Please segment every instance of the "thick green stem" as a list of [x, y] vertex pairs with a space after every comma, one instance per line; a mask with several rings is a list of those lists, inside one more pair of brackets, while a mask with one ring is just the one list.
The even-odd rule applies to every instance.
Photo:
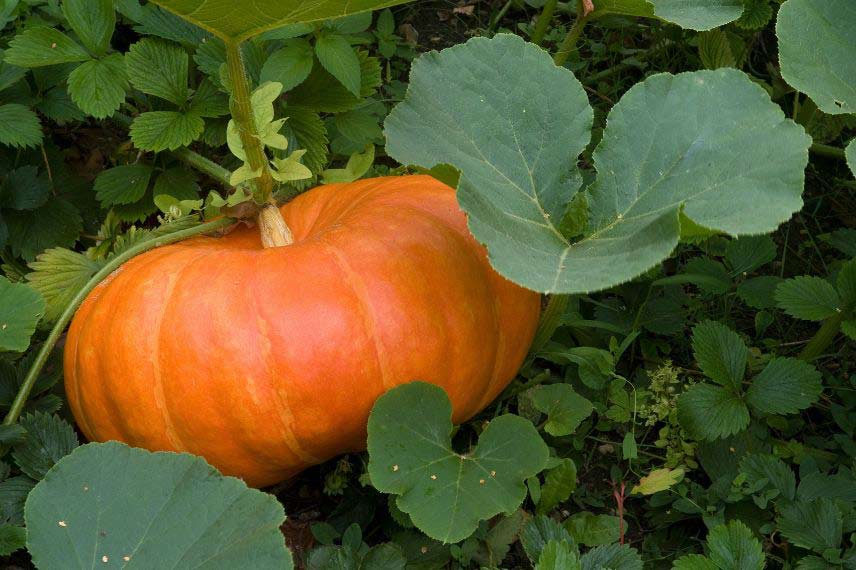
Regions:
[[21, 385], [9, 411], [3, 421], [3, 425], [10, 425], [15, 423], [21, 414], [34, 385], [51, 352], [66, 326], [70, 321], [77, 309], [86, 297], [96, 286], [128, 260], [147, 251], [163, 245], [180, 241], [199, 234], [208, 233], [232, 224], [236, 221], [228, 218], [223, 218], [218, 220], [206, 223], [187, 229], [168, 234], [160, 238], [148, 240], [134, 246], [112, 259], [86, 283], [67, 306], [51, 330], [47, 338], [37, 354], [28, 372]]
[[[563, 66], [570, 55], [576, 50], [576, 46], [580, 36], [590, 16], [578, 16], [576, 20], [556, 52], [554, 56], [554, 63], [558, 66]], [[578, 14], [583, 12], [579, 11]]]
[[799, 358], [803, 360], [809, 361], [813, 360], [822, 354], [832, 343], [839, 333], [846, 313], [842, 311], [827, 319], [823, 323], [821, 327], [799, 354]]
[[558, 0], [547, 0], [538, 18], [530, 41], [535, 44], [540, 46], [551, 21], [557, 6]]
[[270, 201], [274, 187], [274, 182], [271, 174], [267, 157], [256, 127], [251, 101], [250, 85], [238, 42], [226, 42], [226, 54], [229, 79], [231, 86], [231, 105], [232, 117], [238, 128], [248, 164], [253, 171], [261, 171], [258, 180], [256, 202], [261, 203], [266, 203]]
[[561, 320], [567, 308], [570, 299], [570, 295], [551, 295], [548, 300], [547, 305], [543, 313], [530, 350], [531, 353], [536, 353], [544, 347], [549, 341], [561, 323]]
[[846, 160], [845, 150], [837, 147], [816, 143], [809, 148], [811, 152], [820, 156], [842, 160]]

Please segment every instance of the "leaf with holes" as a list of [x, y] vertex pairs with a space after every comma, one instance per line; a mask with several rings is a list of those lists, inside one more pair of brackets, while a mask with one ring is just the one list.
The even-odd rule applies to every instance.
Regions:
[[236, 478], [222, 476], [202, 459], [188, 454], [153, 453], [114, 442], [84, 445], [57, 463], [29, 495], [25, 510], [28, 533], [27, 545], [35, 565], [44, 570], [69, 570], [92, 568], [93, 564], [150, 568], [190, 568], [207, 567], [290, 570], [293, 565], [279, 528], [284, 519], [283, 509], [273, 496], [251, 489]]
[[779, 9], [776, 31], [779, 41], [779, 54], [782, 77], [793, 87], [809, 96], [823, 112], [830, 114], [847, 114], [856, 113], [856, 60], [852, 57], [856, 48], [856, 5], [850, 0], [788, 0]]
[[353, 0], [346, 2], [339, 0], [257, 0], [251, 3], [237, 3], [214, 0], [155, 0], [155, 3], [224, 39], [231, 40], [243, 40], [265, 31], [292, 24], [338, 18], [351, 14], [369, 11], [404, 3], [410, 0]]
[[458, 542], [473, 533], [480, 522], [500, 513], [512, 513], [520, 506], [526, 494], [525, 479], [542, 471], [548, 459], [548, 450], [532, 424], [519, 416], [505, 415], [493, 419], [481, 435], [475, 448], [465, 454], [456, 453], [451, 447], [452, 409], [448, 398], [441, 388], [420, 381], [395, 388], [379, 398], [373, 408], [368, 424], [369, 473], [373, 485], [382, 492], [398, 495], [397, 506], [410, 516], [416, 526], [430, 537], [446, 542]]

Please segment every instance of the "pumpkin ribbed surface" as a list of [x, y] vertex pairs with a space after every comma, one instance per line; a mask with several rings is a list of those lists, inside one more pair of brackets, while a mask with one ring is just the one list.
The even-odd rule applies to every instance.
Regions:
[[90, 293], [72, 321], [65, 348], [65, 381], [69, 403], [83, 433], [93, 441], [117, 440], [153, 450], [187, 451], [202, 456], [226, 474], [240, 476], [253, 486], [270, 485], [340, 453], [364, 449], [367, 418], [374, 400], [387, 389], [418, 379], [444, 387], [451, 399], [456, 423], [467, 419], [487, 405], [514, 378], [532, 340], [539, 316], [539, 296], [502, 279], [490, 267], [484, 250], [470, 235], [452, 189], [427, 176], [380, 178], [319, 187], [300, 196], [280, 209], [296, 240], [288, 247], [262, 248], [257, 228], [241, 227], [220, 238], [202, 237], [153, 250], [128, 262]]

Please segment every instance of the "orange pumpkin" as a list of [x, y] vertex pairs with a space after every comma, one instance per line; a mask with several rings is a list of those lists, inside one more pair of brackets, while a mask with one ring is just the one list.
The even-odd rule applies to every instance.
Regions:
[[221, 238], [203, 237], [152, 250], [129, 261], [95, 289], [78, 311], [69, 330], [64, 357], [67, 398], [80, 427], [91, 441], [117, 440], [153, 450], [187, 451], [202, 456], [225, 474], [239, 476], [255, 487], [275, 483], [341, 453], [365, 449], [367, 417], [376, 398], [387, 389], [418, 379], [442, 386], [451, 398], [456, 423], [468, 419], [492, 401], [515, 375], [532, 340], [539, 317], [539, 296], [504, 280], [490, 268], [484, 249], [470, 236], [452, 189], [428, 176], [380, 178], [315, 188], [280, 209], [296, 240], [289, 246], [263, 248], [258, 229], [241, 227]]

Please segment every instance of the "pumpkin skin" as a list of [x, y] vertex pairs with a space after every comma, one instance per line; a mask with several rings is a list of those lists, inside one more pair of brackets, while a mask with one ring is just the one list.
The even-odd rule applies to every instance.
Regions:
[[288, 246], [263, 249], [257, 228], [240, 227], [223, 237], [201, 237], [152, 250], [129, 261], [92, 291], [77, 312], [69, 330], [64, 355], [65, 385], [70, 406], [82, 431], [92, 441], [116, 440], [152, 450], [184, 451], [200, 455], [227, 475], [240, 476], [252, 487], [273, 484], [342, 453], [365, 449], [367, 417], [376, 398], [394, 386], [420, 379], [443, 387], [451, 398], [456, 423], [468, 419], [492, 401], [514, 377], [533, 339], [540, 313], [540, 296], [510, 283], [490, 268], [485, 251], [470, 235], [452, 189], [427, 175], [379, 178], [314, 188], [280, 209], [296, 240]]

